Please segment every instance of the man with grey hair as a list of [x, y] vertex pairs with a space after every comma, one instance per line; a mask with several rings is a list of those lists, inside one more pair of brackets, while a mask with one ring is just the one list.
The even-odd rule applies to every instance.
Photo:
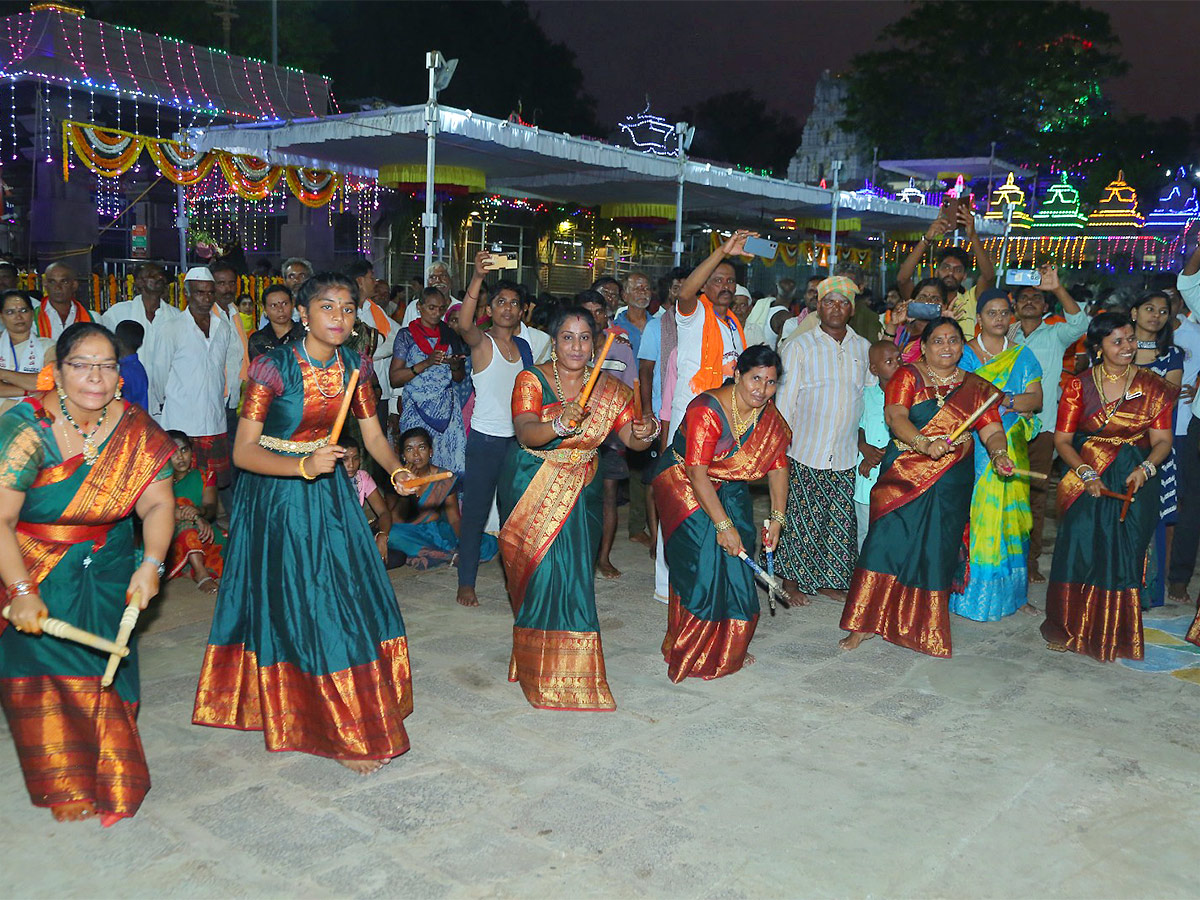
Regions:
[[35, 328], [38, 336], [55, 340], [69, 326], [77, 322], [89, 322], [94, 320], [87, 308], [76, 299], [77, 275], [71, 267], [61, 262], [53, 262], [43, 271], [42, 286], [45, 295], [37, 309], [35, 319]]
[[232, 342], [237, 340], [228, 318], [211, 314], [216, 297], [214, 278], [206, 267], [193, 267], [185, 274], [184, 287], [188, 302], [186, 313], [164, 322], [155, 346], [145, 362], [150, 382], [149, 398], [150, 411], [163, 428], [183, 431], [192, 440], [196, 467], [204, 477], [206, 485], [214, 485], [221, 491], [231, 484], [231, 465], [225, 410], [228, 359]]
[[[449, 265], [446, 261], [439, 259], [433, 261], [426, 270], [425, 277], [425, 286], [438, 288], [446, 298], [448, 304], [454, 303], [455, 299], [452, 294], [452, 281]], [[406, 327], [419, 316], [417, 308], [421, 298], [419, 296], [412, 299], [407, 306], [401, 325]]]
[[642, 335], [650, 318], [648, 310], [652, 297], [652, 287], [649, 277], [641, 272], [629, 272], [622, 285], [621, 295], [627, 305], [618, 311], [614, 319], [614, 324], [625, 331], [633, 348], [635, 360], [638, 355]]
[[303, 258], [292, 257], [285, 260], [281, 267], [281, 274], [285, 283], [295, 296], [301, 284], [314, 275], [314, 268], [311, 262]]

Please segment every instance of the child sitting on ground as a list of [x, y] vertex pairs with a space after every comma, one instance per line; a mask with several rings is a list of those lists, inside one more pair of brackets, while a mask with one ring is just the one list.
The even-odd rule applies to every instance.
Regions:
[[193, 452], [190, 438], [181, 431], [172, 430], [167, 433], [176, 442], [177, 450], [171, 460], [175, 500], [175, 534], [169, 556], [169, 578], [176, 578], [188, 570], [202, 593], [217, 594], [223, 569], [223, 550], [227, 539], [223, 531], [212, 525], [206, 516], [206, 511], [216, 510], [217, 494], [215, 485], [205, 485], [201, 472], [193, 467]]
[[388, 536], [392, 522], [392, 512], [373, 478], [362, 466], [362, 447], [355, 439], [343, 438], [340, 442], [345, 449], [343, 463], [359, 502], [367, 518], [380, 553], [385, 562], [386, 568], [391, 569], [406, 563], [406, 555], [388, 548]]
[[871, 346], [869, 352], [869, 372], [878, 379], [878, 384], [868, 385], [864, 391], [864, 407], [860, 422], [858, 444], [860, 453], [856, 473], [854, 499], [858, 529], [858, 545], [860, 552], [868, 531], [870, 519], [870, 493], [879, 476], [879, 467], [891, 436], [884, 417], [884, 388], [901, 365], [901, 352], [899, 347], [891, 341], [880, 340]]
[[[410, 520], [392, 525], [388, 540], [389, 547], [403, 552], [408, 556], [408, 565], [421, 570], [456, 561], [460, 519], [457, 492], [457, 478], [452, 476], [444, 480], [428, 483], [414, 498], [417, 513]], [[431, 463], [433, 451], [431, 435], [425, 428], [410, 428], [402, 433], [399, 441], [402, 460], [416, 478], [448, 471]], [[495, 539], [485, 535], [481, 550], [481, 560], [490, 559], [499, 549]]]

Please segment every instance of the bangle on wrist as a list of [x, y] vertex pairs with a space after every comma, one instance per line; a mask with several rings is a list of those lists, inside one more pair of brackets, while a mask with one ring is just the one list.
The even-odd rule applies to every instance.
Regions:
[[404, 466], [398, 467], [389, 474], [389, 480], [394, 486], [395, 484], [396, 475], [404, 470]]
[[165, 563], [161, 560], [148, 554], [143, 556], [142, 564], [148, 563], [155, 567], [160, 578], [165, 574]]
[[1157, 467], [1148, 459], [1139, 464], [1139, 465], [1148, 477], [1153, 477], [1157, 472]]
[[715, 529], [717, 533], [720, 533], [734, 528], [733, 522], [730, 518], [726, 518], [715, 523]]
[[305, 460], [310, 459], [309, 455], [301, 457], [298, 461], [298, 466], [299, 474], [307, 481], [313, 481], [316, 477], [315, 475], [311, 475], [306, 471], [305, 464]]
[[38, 594], [37, 586], [30, 580], [22, 580], [13, 583], [7, 587], [6, 595], [8, 600], [12, 601], [18, 596]]
[[772, 509], [769, 515], [769, 520], [780, 524], [786, 526], [787, 522], [786, 516], [783, 511]]

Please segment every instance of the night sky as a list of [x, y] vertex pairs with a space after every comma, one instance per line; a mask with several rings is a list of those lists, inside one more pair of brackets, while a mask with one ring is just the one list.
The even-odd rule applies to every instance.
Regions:
[[[811, 109], [814, 85], [822, 70], [843, 71], [856, 53], [870, 49], [879, 30], [905, 13], [901, 2], [813, 2], [687, 2], [536, 0], [530, 4], [548, 35], [574, 49], [589, 92], [597, 99], [600, 120], [611, 124], [642, 108], [649, 92], [653, 111], [665, 114], [712, 95], [748, 87], [802, 123]], [[1130, 70], [1126, 76], [1104, 87], [1120, 112], [1141, 113], [1156, 119], [1179, 115], [1190, 121], [1200, 113], [1200, 68], [1195, 44], [1200, 33], [1200, 3], [1127, 0], [1085, 4], [1108, 12]]]

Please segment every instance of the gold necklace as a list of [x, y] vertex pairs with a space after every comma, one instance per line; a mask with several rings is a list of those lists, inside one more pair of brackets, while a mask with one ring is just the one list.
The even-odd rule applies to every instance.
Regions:
[[[559, 401], [563, 404], [567, 403], [564, 390], [563, 390], [557, 365], [557, 359], [552, 357], [552, 368], [556, 390]], [[591, 376], [591, 368], [585, 365], [583, 380], [583, 385], [587, 384]]]
[[731, 395], [731, 400], [732, 420], [731, 424], [736, 443], [739, 448], [742, 446], [742, 437], [745, 433], [757, 420], [761, 412], [761, 408], [755, 410], [755, 412], [748, 422], [744, 422], [739, 415], [735, 388]]
[[76, 422], [67, 409], [65, 401], [65, 394], [60, 387], [59, 392], [60, 408], [66, 420], [80, 436], [82, 441], [82, 454], [85, 464], [90, 465], [95, 463], [99, 455], [99, 451], [95, 441], [96, 435], [106, 420], [108, 409], [107, 404], [103, 409], [95, 424], [89, 433], [85, 433]]
[[1128, 364], [1125, 369], [1118, 375], [1110, 375], [1102, 362], [1098, 366], [1106, 380], [1114, 382], [1118, 381], [1127, 376], [1133, 364]]
[[[315, 365], [306, 348], [306, 340], [301, 340], [300, 349], [314, 374], [314, 383], [319, 393], [327, 399], [333, 399], [342, 395], [344, 388], [344, 378], [345, 370], [341, 355], [338, 348], [334, 348], [334, 355], [337, 366], [336, 370], [327, 366], [323, 368]], [[323, 380], [329, 380], [334, 393], [328, 393], [322, 383]], [[336, 372], [336, 381], [329, 379], [325, 379], [326, 373]]]
[[952, 380], [953, 375], [944, 380], [934, 373], [928, 362], [923, 359], [926, 374], [933, 383], [935, 395], [935, 399], [939, 409], [944, 407], [945, 401], [949, 394], [943, 395], [940, 389], [947, 386], [952, 387], [959, 382]]

